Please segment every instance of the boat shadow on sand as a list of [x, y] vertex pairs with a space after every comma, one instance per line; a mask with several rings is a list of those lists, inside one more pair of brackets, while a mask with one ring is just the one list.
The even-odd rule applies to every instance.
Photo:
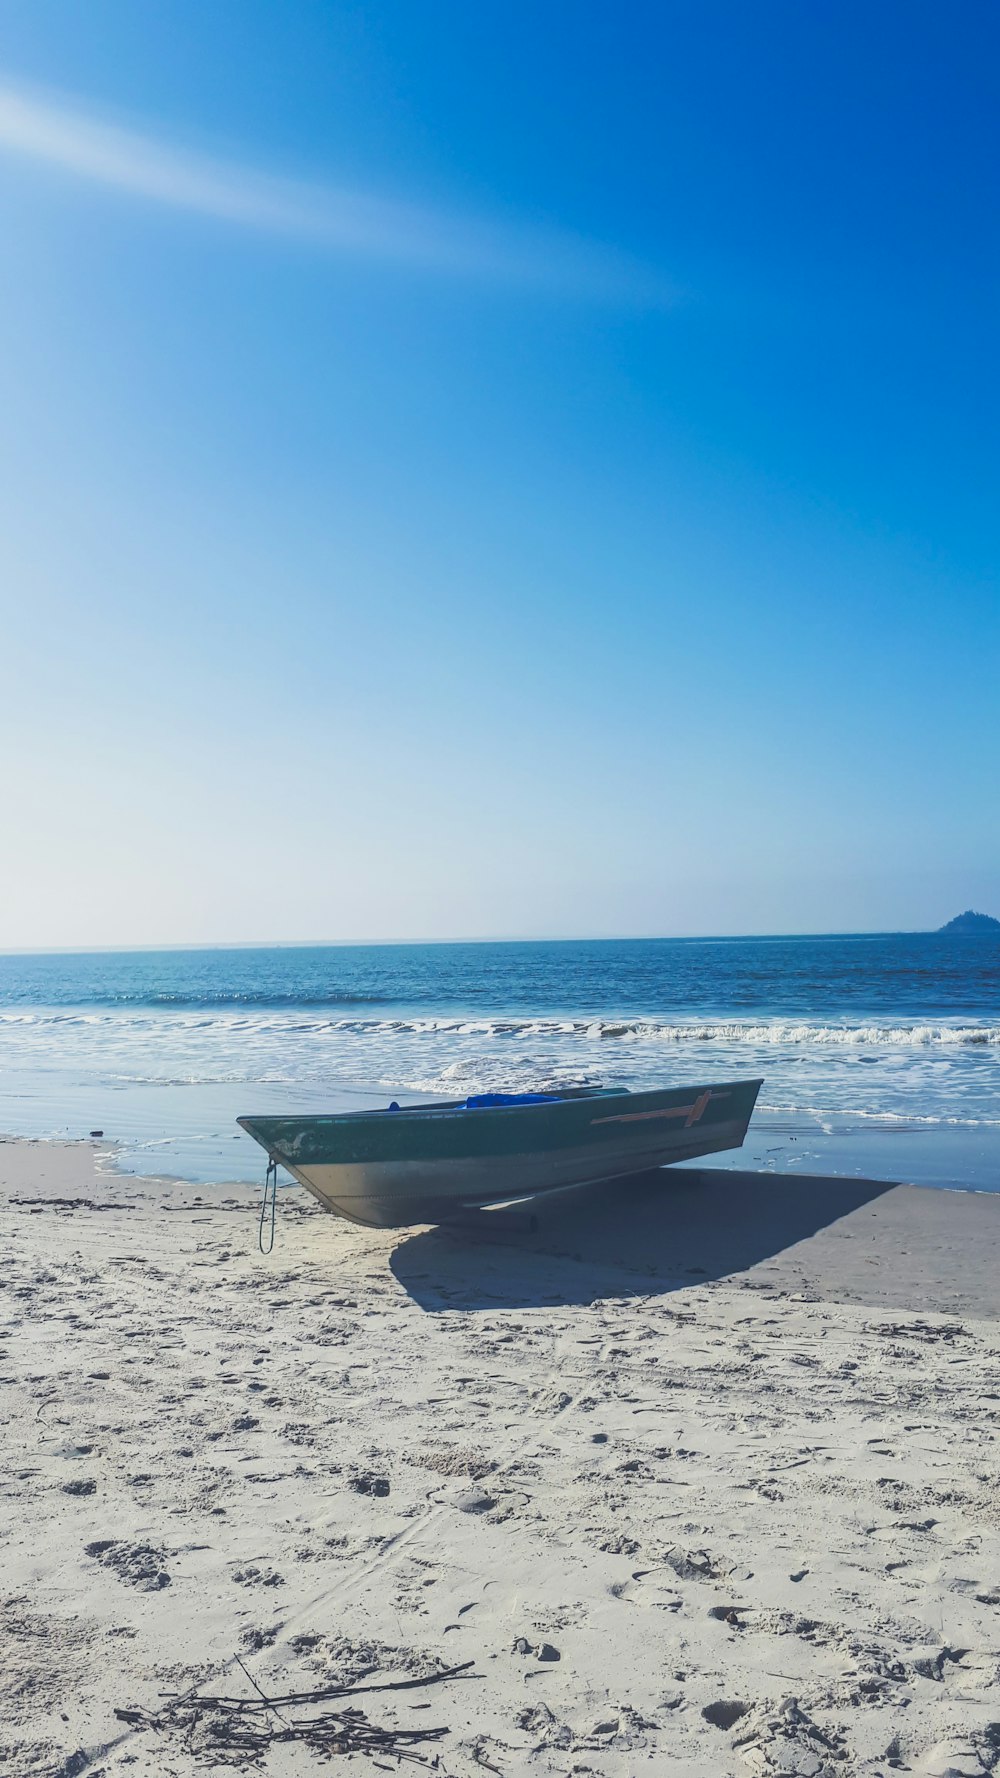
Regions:
[[890, 1183], [866, 1180], [684, 1167], [570, 1191], [542, 1200], [481, 1212], [478, 1227], [437, 1227], [402, 1237], [390, 1259], [391, 1270], [413, 1300], [428, 1311], [490, 1311], [498, 1308], [584, 1304], [606, 1297], [650, 1297], [760, 1267], [759, 1287], [808, 1288], [809, 1265], [787, 1252], [893, 1189]]

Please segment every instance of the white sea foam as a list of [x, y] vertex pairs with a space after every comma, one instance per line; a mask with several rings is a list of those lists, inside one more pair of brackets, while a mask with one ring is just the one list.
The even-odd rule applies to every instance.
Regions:
[[931, 1045], [1000, 1045], [1000, 1025], [897, 1024], [893, 1025], [864, 1024], [854, 1025], [781, 1022], [752, 1023], [737, 1021], [697, 1024], [667, 1024], [651, 1021], [638, 1021], [621, 1024], [598, 1023], [588, 1028], [588, 1034], [602, 1038], [617, 1037], [673, 1042], [744, 1043], [755, 1045], [797, 1045], [923, 1047]]
[[[1000, 1117], [966, 1117], [899, 1110], [875, 1109], [847, 1104], [838, 1104], [837, 1117], [892, 1126], [909, 1125], [946, 1126], [966, 1128], [1000, 1128]], [[794, 1118], [813, 1117], [818, 1119], [828, 1115], [830, 1108], [803, 1103], [777, 1102], [762, 1095], [758, 1102], [758, 1110], [777, 1116], [786, 1115]]]
[[[0, 1014], [0, 1128], [32, 1128], [124, 1127], [132, 1097], [152, 1124], [182, 1115], [191, 1130], [210, 1117], [217, 1132], [257, 1101], [275, 1106], [320, 1106], [330, 1092], [459, 1098], [471, 1091], [519, 1091], [599, 1084], [640, 1089], [672, 1080], [685, 1083], [763, 1076], [762, 1111], [825, 1120], [831, 1115], [925, 1125], [995, 1128], [1000, 1104], [1000, 1022], [967, 1020], [673, 1019], [651, 1017], [479, 1016], [383, 1009], [380, 1014], [285, 1008], [128, 1008], [5, 1008]], [[82, 1110], [72, 1127], [65, 1122], [77, 1102]]]
[[737, 1020], [667, 1022], [651, 1018], [608, 1019], [498, 1018], [473, 1019], [444, 1016], [400, 1018], [304, 1018], [300, 1015], [228, 1013], [199, 1014], [116, 1012], [85, 1014], [61, 1011], [36, 1013], [0, 1012], [0, 1026], [49, 1027], [88, 1026], [111, 1032], [150, 1033], [213, 1032], [256, 1039], [271, 1034], [289, 1037], [338, 1032], [372, 1036], [398, 1034], [497, 1038], [566, 1036], [601, 1041], [746, 1044], [754, 1046], [851, 1046], [888, 1047], [971, 1046], [1000, 1047], [1000, 1023], [816, 1023], [787, 1020], [755, 1021]]

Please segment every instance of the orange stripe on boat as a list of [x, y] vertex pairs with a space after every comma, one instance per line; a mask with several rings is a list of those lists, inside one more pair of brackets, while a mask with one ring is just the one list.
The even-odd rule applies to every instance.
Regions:
[[671, 1118], [685, 1118], [685, 1127], [689, 1127], [700, 1120], [710, 1100], [730, 1095], [706, 1090], [691, 1105], [621, 1114], [591, 1120], [591, 1125], [626, 1123]]

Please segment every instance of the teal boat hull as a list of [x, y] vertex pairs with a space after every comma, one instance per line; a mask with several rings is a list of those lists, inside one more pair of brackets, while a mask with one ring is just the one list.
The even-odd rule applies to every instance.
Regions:
[[400, 1110], [291, 1117], [239, 1117], [238, 1123], [330, 1212], [368, 1226], [394, 1227], [443, 1222], [473, 1208], [626, 1177], [742, 1145], [761, 1083], [756, 1080], [634, 1093], [579, 1089], [551, 1101], [468, 1109], [464, 1101], [412, 1106]]

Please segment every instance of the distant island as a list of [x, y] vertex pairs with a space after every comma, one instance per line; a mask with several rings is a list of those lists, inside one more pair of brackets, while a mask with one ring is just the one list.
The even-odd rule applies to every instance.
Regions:
[[970, 910], [968, 910], [952, 919], [938, 930], [943, 933], [1000, 933], [1000, 920], [988, 915]]

